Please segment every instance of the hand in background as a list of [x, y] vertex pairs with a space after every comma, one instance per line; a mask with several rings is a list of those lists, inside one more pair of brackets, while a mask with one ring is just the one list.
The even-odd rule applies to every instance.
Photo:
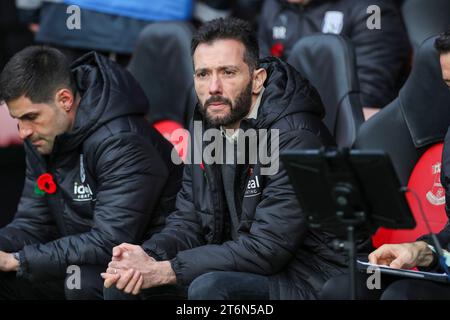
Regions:
[[412, 243], [394, 244], [387, 244], [383, 245], [374, 251], [369, 255], [369, 262], [373, 264], [384, 265], [398, 269], [409, 269], [420, 266], [424, 267], [430, 265], [433, 260], [433, 253], [424, 240]]
[[14, 257], [11, 253], [7, 253], [2, 251], [0, 251], [0, 271], [4, 272], [8, 272], [17, 271], [19, 267], [19, 263]]

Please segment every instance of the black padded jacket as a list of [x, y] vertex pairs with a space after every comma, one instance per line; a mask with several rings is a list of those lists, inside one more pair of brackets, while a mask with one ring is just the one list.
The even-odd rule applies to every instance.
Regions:
[[[27, 167], [25, 185], [14, 220], [0, 231], [0, 250], [8, 252], [19, 252], [20, 260], [19, 277], [40, 280], [64, 276], [68, 265], [106, 265], [111, 258], [112, 248], [124, 242], [138, 243], [163, 226], [165, 212], [171, 212], [181, 182], [182, 168], [173, 164], [171, 157], [172, 146], [148, 124], [144, 117], [148, 109], [146, 98], [139, 86], [129, 73], [105, 57], [90, 52], [73, 64], [73, 72], [78, 90], [82, 97], [77, 112], [74, 126], [71, 132], [57, 136], [52, 153], [45, 157], [41, 156], [29, 142], [25, 143]], [[40, 195], [35, 189], [38, 176], [50, 172], [57, 186], [56, 193]]]

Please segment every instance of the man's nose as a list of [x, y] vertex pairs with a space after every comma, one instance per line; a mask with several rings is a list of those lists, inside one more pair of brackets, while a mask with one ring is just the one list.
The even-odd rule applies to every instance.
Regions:
[[22, 123], [19, 122], [18, 126], [19, 130], [19, 137], [23, 140], [24, 140], [31, 136], [33, 132], [33, 131], [30, 127], [26, 126]]
[[217, 76], [219, 75], [213, 75], [211, 78], [211, 80], [209, 86], [209, 94], [212, 95], [222, 94], [222, 83], [220, 77]]

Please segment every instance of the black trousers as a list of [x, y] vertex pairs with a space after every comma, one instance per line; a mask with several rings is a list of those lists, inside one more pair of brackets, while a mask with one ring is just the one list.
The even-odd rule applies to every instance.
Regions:
[[104, 288], [104, 299], [107, 300], [183, 300], [187, 299], [187, 288], [180, 286], [174, 285], [157, 287], [143, 290], [137, 295], [128, 294], [117, 289], [114, 285], [108, 289]]
[[187, 298], [190, 300], [269, 300], [269, 281], [267, 277], [255, 274], [236, 272], [230, 272], [218, 271], [204, 274], [198, 277], [187, 287], [177, 285], [175, 286], [165, 286], [146, 289], [142, 290], [140, 294], [136, 296], [127, 294], [122, 291], [117, 290], [114, 286], [104, 290], [104, 300], [183, 300]]
[[16, 272], [0, 273], [0, 300], [62, 300], [66, 299], [71, 300], [96, 300], [103, 299], [103, 280], [99, 274], [107, 268], [98, 266], [80, 266], [80, 286], [72, 289], [73, 286], [67, 285], [70, 280], [70, 275], [65, 279], [54, 279], [49, 281], [35, 282], [20, 278], [16, 278]]
[[387, 287], [381, 296], [381, 300], [450, 300], [450, 285], [441, 283], [424, 280], [406, 279], [402, 279], [394, 282]]
[[[381, 277], [380, 286], [379, 288], [368, 289], [367, 280], [370, 275], [358, 274], [357, 283], [357, 300], [427, 300], [450, 299], [450, 285], [440, 283], [426, 280], [419, 280], [387, 275], [383, 274]], [[323, 288], [319, 298], [327, 300], [346, 300], [350, 298], [350, 292], [349, 279], [348, 275], [340, 275], [327, 281]]]
[[242, 272], [224, 271], [217, 271], [204, 274], [196, 278], [189, 286], [188, 295], [189, 300], [269, 300], [270, 294], [269, 278], [266, 276], [255, 274]]

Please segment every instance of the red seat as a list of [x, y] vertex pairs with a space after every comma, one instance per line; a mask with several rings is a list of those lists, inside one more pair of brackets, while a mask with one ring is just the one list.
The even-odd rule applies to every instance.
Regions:
[[169, 142], [171, 142], [175, 149], [177, 150], [178, 154], [183, 161], [185, 160], [187, 153], [188, 142], [189, 132], [185, 129], [184, 129], [182, 125], [175, 121], [169, 120], [163, 120], [157, 122], [153, 125], [155, 129], [159, 131]]
[[0, 147], [6, 147], [12, 145], [20, 145], [24, 142], [19, 137], [18, 127], [18, 123], [16, 119], [11, 118], [6, 105], [0, 102]]
[[[425, 214], [433, 232], [437, 232], [441, 231], [447, 221], [445, 209], [445, 191], [440, 182], [441, 162], [443, 143], [437, 143], [428, 149], [420, 158], [413, 170], [408, 182], [408, 188], [414, 191], [420, 199]], [[422, 235], [430, 233], [429, 232], [419, 210], [419, 205], [415, 196], [408, 191], [406, 197], [417, 224], [415, 229], [409, 230], [396, 230], [380, 228], [372, 238], [374, 247], [378, 247], [387, 243], [401, 243], [414, 241]]]

